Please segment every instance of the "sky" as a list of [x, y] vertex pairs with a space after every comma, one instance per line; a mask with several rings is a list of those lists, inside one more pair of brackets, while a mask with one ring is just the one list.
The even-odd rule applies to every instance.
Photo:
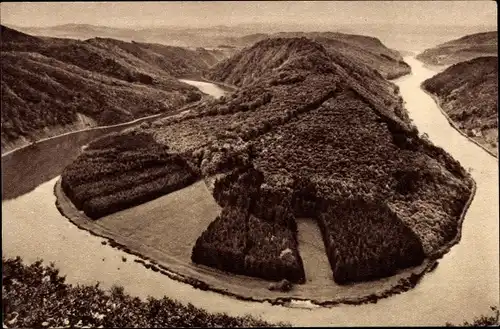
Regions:
[[74, 23], [119, 27], [184, 26], [202, 27], [220, 25], [230, 26], [240, 24], [260, 23], [329, 26], [359, 24], [403, 24], [423, 26], [430, 25], [452, 25], [475, 26], [484, 25], [497, 26], [497, 5], [495, 1], [204, 1], [185, 1], [153, 2], [137, 1], [133, 2], [6, 2], [0, 3], [0, 16], [2, 24], [27, 27], [38, 27]]

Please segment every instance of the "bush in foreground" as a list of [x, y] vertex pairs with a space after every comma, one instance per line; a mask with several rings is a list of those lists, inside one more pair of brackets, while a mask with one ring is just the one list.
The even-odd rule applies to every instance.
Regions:
[[[474, 319], [473, 322], [470, 322], [466, 321], [462, 324], [457, 326], [470, 327], [486, 327], [490, 326], [497, 327], [500, 325], [500, 310], [495, 306], [491, 306], [490, 308], [494, 314], [490, 315], [483, 315], [479, 317]], [[447, 327], [453, 327], [456, 326], [448, 322], [446, 324]]]
[[[123, 288], [115, 287], [109, 291], [105, 291], [97, 286], [75, 286], [65, 283], [65, 278], [60, 276], [58, 271], [53, 264], [44, 267], [41, 260], [29, 265], [23, 264], [21, 258], [12, 259], [2, 258], [2, 293], [3, 323], [4, 327], [29, 327], [33, 328], [52, 327], [172, 327], [264, 327], [273, 325], [250, 316], [238, 317], [232, 317], [222, 313], [211, 314], [190, 304], [185, 306], [178, 302], [166, 297], [161, 299], [151, 298], [145, 301], [130, 296], [124, 293]], [[286, 325], [280, 322], [280, 326]]]

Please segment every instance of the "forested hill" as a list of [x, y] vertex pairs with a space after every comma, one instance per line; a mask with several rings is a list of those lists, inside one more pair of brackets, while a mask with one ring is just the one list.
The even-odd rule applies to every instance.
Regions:
[[82, 128], [86, 126], [114, 124], [153, 114], [165, 112], [178, 108], [184, 104], [200, 99], [201, 94], [196, 88], [178, 81], [177, 77], [201, 75], [219, 59], [209, 51], [202, 49], [192, 50], [155, 44], [131, 43], [112, 39], [94, 38], [85, 41], [31, 36], [6, 27], [1, 26], [1, 46], [2, 148], [17, 140], [26, 142], [45, 136], [44, 129], [58, 128]]
[[231, 57], [215, 65], [207, 74], [210, 79], [240, 86], [248, 85], [256, 81], [260, 83], [267, 80], [271, 83], [280, 83], [292, 84], [303, 81], [309, 75], [330, 73], [335, 72], [336, 76], [341, 77], [350, 83], [352, 88], [356, 89], [375, 109], [399, 122], [404, 126], [409, 122], [406, 112], [402, 110], [402, 99], [397, 92], [397, 86], [386, 80], [376, 71], [360, 62], [357, 57], [346, 56], [343, 52], [330, 49], [317, 42], [305, 37], [299, 38], [272, 38], [261, 41]]
[[62, 187], [76, 207], [95, 220], [110, 213], [136, 205], [174, 191], [202, 178], [213, 179], [213, 196], [223, 210], [199, 237], [192, 251], [192, 261], [227, 271], [274, 280], [285, 278], [295, 282], [304, 282], [305, 276], [298, 247], [296, 217], [310, 217], [316, 220], [322, 232], [334, 279], [339, 283], [368, 280], [392, 275], [400, 269], [420, 264], [425, 257], [437, 257], [457, 233], [460, 215], [471, 193], [472, 185], [465, 170], [443, 150], [419, 137], [417, 129], [412, 125], [395, 85], [355, 59], [327, 49], [321, 44], [307, 38], [272, 38], [261, 41], [214, 67], [210, 74], [212, 78], [241, 86], [238, 90], [223, 99], [201, 103], [185, 115], [157, 120], [149, 127], [140, 127], [95, 141], [62, 174]]
[[412, 69], [404, 62], [400, 53], [394, 50], [388, 48], [378, 39], [374, 37], [360, 35], [339, 33], [335, 32], [281, 32], [273, 34], [255, 34], [246, 36], [239, 38], [233, 38], [230, 43], [241, 46], [249, 46], [259, 41], [269, 38], [290, 38], [305, 37], [315, 41], [323, 45], [326, 49], [334, 52], [338, 52], [346, 56], [357, 59], [361, 63], [377, 71], [386, 78], [391, 79], [410, 73]]
[[437, 96], [441, 103], [442, 108], [464, 133], [479, 142], [493, 153], [497, 155], [498, 136], [498, 57], [480, 57], [453, 65], [442, 72], [427, 80], [423, 84], [423, 88]]
[[449, 41], [426, 50], [418, 55], [416, 58], [425, 63], [433, 65], [449, 65], [479, 57], [490, 56], [498, 56], [498, 31], [492, 31], [490, 32], [486, 32], [467, 35], [458, 39]]

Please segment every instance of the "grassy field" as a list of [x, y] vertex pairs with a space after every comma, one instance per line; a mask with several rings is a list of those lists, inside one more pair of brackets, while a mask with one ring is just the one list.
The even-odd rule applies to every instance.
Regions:
[[193, 245], [198, 237], [220, 212], [220, 208], [209, 194], [204, 182], [200, 181], [185, 188], [141, 205], [118, 212], [101, 218], [96, 225], [113, 231], [120, 235], [130, 238], [139, 243], [153, 247], [183, 261], [189, 261]]

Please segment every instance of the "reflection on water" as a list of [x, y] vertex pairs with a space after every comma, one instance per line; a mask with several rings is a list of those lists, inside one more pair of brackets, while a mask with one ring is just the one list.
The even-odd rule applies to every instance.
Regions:
[[[331, 308], [294, 309], [262, 303], [245, 302], [211, 292], [199, 290], [172, 280], [162, 274], [151, 271], [132, 261], [134, 257], [100, 244], [101, 239], [79, 229], [59, 214], [54, 204], [53, 186], [62, 168], [78, 154], [80, 147], [95, 136], [80, 133], [58, 140], [43, 142], [30, 149], [25, 149], [2, 158], [4, 192], [10, 197], [23, 194], [43, 182], [52, 179], [33, 190], [15, 199], [2, 202], [2, 254], [7, 257], [20, 256], [30, 263], [41, 257], [47, 262], [54, 261], [70, 283], [93, 283], [100, 280], [102, 286], [107, 288], [114, 284], [123, 285], [129, 293], [142, 297], [167, 295], [185, 303], [189, 302], [210, 312], [226, 312], [231, 315], [253, 314], [269, 321], [286, 321], [299, 326], [316, 325], [320, 326], [343, 325], [443, 325], [447, 322], [459, 323], [489, 311], [489, 305], [499, 305], [499, 292], [498, 161], [454, 130], [443, 116], [432, 99], [419, 88], [421, 82], [435, 74], [413, 58], [404, 58], [412, 66], [413, 74], [396, 80], [411, 116], [421, 133], [427, 133], [434, 143], [443, 147], [466, 167], [474, 168], [472, 174], [477, 183], [477, 193], [464, 221], [461, 241], [444, 256], [436, 270], [426, 275], [415, 288], [405, 293], [381, 300], [377, 303], [356, 306], [344, 305]], [[127, 263], [120, 260], [124, 254], [128, 258]]]
[[[71, 163], [81, 152], [81, 147], [87, 144], [92, 140], [107, 134], [125, 129], [139, 124], [145, 121], [152, 121], [158, 118], [145, 118], [136, 120], [128, 124], [122, 124], [116, 127], [97, 128], [84, 131], [70, 133], [40, 141], [36, 143], [20, 149], [15, 152], [9, 152], [3, 155], [1, 159], [2, 163], [2, 200], [6, 200], [14, 198], [29, 192], [39, 185], [59, 175], [65, 167]], [[224, 95], [225, 91], [211, 83], [188, 80], [181, 80], [197, 87], [204, 92], [218, 98]]]
[[109, 133], [119, 131], [132, 126], [137, 125], [144, 121], [149, 121], [154, 119], [137, 120], [130, 124], [121, 125], [117, 127], [99, 128], [84, 131], [65, 134], [61, 136], [47, 139], [25, 147], [13, 152], [3, 155], [1, 159], [2, 163], [2, 200], [6, 200], [14, 198], [29, 192], [39, 185], [61, 174], [62, 170], [74, 160], [81, 152], [81, 147], [87, 144], [94, 139]]

